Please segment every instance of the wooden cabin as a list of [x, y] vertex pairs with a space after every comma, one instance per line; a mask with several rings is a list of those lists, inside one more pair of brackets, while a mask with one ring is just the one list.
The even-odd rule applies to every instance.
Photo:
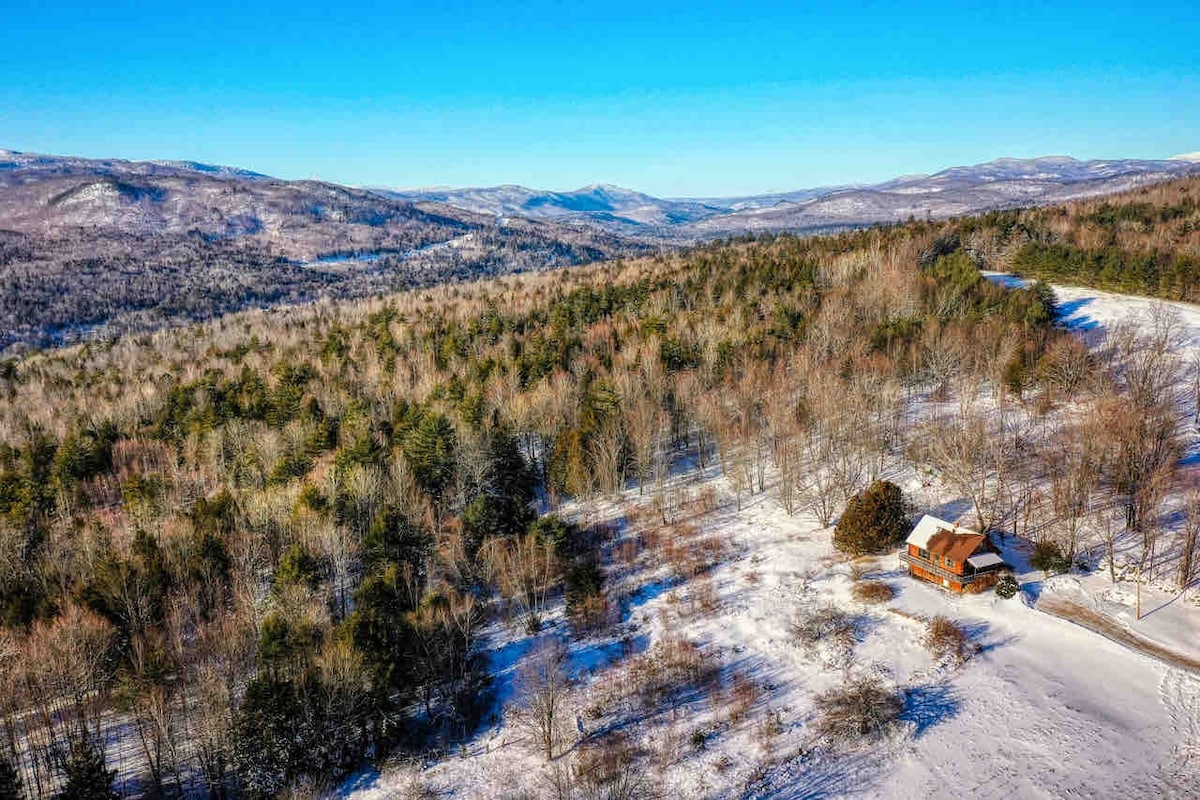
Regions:
[[937, 584], [956, 593], [982, 591], [995, 585], [1003, 569], [1007, 566], [987, 536], [929, 515], [924, 515], [906, 540], [905, 549], [900, 554], [900, 560], [908, 566], [909, 576]]

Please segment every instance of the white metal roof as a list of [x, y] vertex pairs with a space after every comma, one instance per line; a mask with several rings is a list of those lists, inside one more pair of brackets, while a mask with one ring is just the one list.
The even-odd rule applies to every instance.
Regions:
[[982, 553], [968, 558], [966, 562], [973, 567], [979, 569], [1004, 563], [1002, 558], [998, 554], [992, 553]]
[[946, 531], [958, 535], [978, 535], [975, 531], [960, 527], [955, 524], [927, 514], [922, 517], [906, 540], [906, 544], [914, 545], [926, 550], [930, 539], [940, 531]]
[[922, 549], [927, 548], [929, 540], [941, 530], [953, 531], [953, 524], [927, 514], [922, 517], [906, 540], [907, 544], [914, 545]]

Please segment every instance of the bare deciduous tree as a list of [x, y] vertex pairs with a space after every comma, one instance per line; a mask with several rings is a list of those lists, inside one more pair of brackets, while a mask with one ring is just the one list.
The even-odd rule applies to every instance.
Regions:
[[528, 632], [535, 633], [541, 628], [541, 621], [548, 595], [555, 585], [560, 569], [553, 542], [540, 542], [535, 534], [529, 534], [513, 541], [490, 539], [481, 550], [481, 556], [490, 566], [499, 584], [504, 597], [517, 608]]
[[925, 441], [917, 454], [934, 465], [947, 485], [971, 500], [978, 530], [985, 533], [993, 524], [999, 477], [1005, 469], [1005, 452], [996, 446], [985, 416], [969, 407], [963, 407], [956, 416], [941, 419], [927, 429]]
[[571, 682], [566, 674], [567, 650], [560, 638], [552, 637], [541, 641], [533, 652], [522, 664], [519, 671], [521, 695], [514, 712], [518, 725], [528, 733], [545, 759], [549, 761], [555, 757], [566, 733], [566, 701]]
[[1179, 591], [1185, 590], [1196, 577], [1197, 559], [1197, 547], [1200, 542], [1200, 491], [1194, 490], [1187, 495], [1182, 535], [1181, 550], [1179, 566]]

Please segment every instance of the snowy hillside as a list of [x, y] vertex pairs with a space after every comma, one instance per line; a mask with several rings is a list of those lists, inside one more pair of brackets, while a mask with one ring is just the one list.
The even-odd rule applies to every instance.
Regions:
[[[728, 487], [717, 476], [693, 473], [681, 479], [720, 490], [721, 509], [706, 519], [701, 535], [718, 536], [735, 555], [703, 579], [674, 584], [666, 570], [647, 569], [628, 577], [629, 610], [621, 631], [642, 657], [663, 642], [687, 640], [719, 668], [723, 685], [748, 685], [745, 710], [729, 705], [723, 695], [689, 698], [673, 709], [642, 720], [630, 733], [650, 751], [666, 796], [689, 797], [1087, 797], [1115, 790], [1184, 797], [1194, 776], [1190, 755], [1200, 750], [1200, 680], [1014, 600], [985, 596], [957, 598], [903, 576], [893, 557], [852, 564], [841, 559], [830, 544], [830, 532], [811, 520], [790, 518], [766, 495], [735, 511]], [[855, 669], [877, 674], [906, 692], [904, 731], [880, 746], [838, 755], [820, 754], [810, 738], [814, 696], [841, 680], [833, 646], [808, 655], [793, 642], [789, 629], [798, 611], [830, 604], [845, 610], [856, 621]], [[346, 796], [368, 798], [400, 797], [420, 785], [448, 797], [511, 798], [514, 791], [544, 792], [552, 772], [528, 747], [524, 733], [506, 724], [486, 732], [455, 755], [427, 767], [358, 776], [343, 789]], [[605, 662], [620, 649], [620, 637], [575, 645], [570, 663], [580, 683], [572, 702], [581, 713], [618, 704], [626, 672]], [[977, 650], [962, 666], [934, 658], [921, 646], [925, 617], [946, 613], [969, 632]], [[492, 652], [505, 696], [512, 696], [513, 655], [530, 652], [532, 641], [501, 637]], [[853, 570], [892, 586], [897, 597], [884, 607], [869, 607], [852, 599]], [[586, 731], [610, 724], [609, 713], [587, 717]]]
[[[616, 533], [610, 549], [620, 555], [621, 622], [602, 638], [570, 639], [567, 743], [558, 761], [545, 762], [511, 712], [497, 706], [498, 723], [447, 757], [360, 774], [342, 788], [343, 796], [366, 798], [422, 796], [496, 798], [555, 795], [565, 760], [588, 752], [598, 738], [619, 731], [640, 768], [629, 780], [671, 798], [925, 797], [930, 798], [1191, 797], [1200, 774], [1200, 596], [1149, 585], [1141, 589], [1142, 619], [1134, 618], [1135, 591], [1127, 579], [1114, 583], [1101, 564], [1089, 573], [1049, 578], [1028, 569], [1026, 545], [1009, 538], [1003, 549], [1024, 583], [1019, 597], [956, 596], [906, 577], [894, 555], [850, 561], [831, 546], [831, 530], [806, 515], [788, 516], [769, 489], [748, 498], [715, 469], [688, 464], [675, 473], [670, 526], [712, 553], [712, 568], [684, 575], [653, 542], [662, 522], [650, 499], [630, 490], [618, 501], [569, 506], [561, 511], [582, 522], [610, 524]], [[904, 696], [903, 725], [881, 743], [838, 749], [822, 745], [814, 734], [816, 698], [849, 676], [874, 676]], [[1063, 321], [1096, 347], [1121, 322], [1145, 320], [1153, 301], [1057, 286]], [[520, 667], [544, 641], [568, 638], [560, 607], [550, 627], [534, 638], [507, 629], [493, 628], [488, 650], [502, 703], [521, 700]], [[637, 687], [682, 649], [696, 655], [690, 678], [698, 688], [671, 696], [670, 703], [648, 704]], [[919, 509], [954, 519], [970, 506], [936, 481], [900, 468], [888, 477], [902, 484]], [[927, 620], [946, 615], [970, 637], [963, 661], [923, 646]], [[808, 648], [796, 642], [795, 624], [831, 609], [852, 627], [847, 637], [830, 634]], [[1173, 303], [1179, 315], [1175, 341], [1188, 352], [1200, 350], [1200, 307]], [[1116, 634], [1109, 637], [1046, 612], [1058, 600], [1089, 610]], [[863, 602], [858, 588], [869, 582], [890, 586], [893, 599], [877, 604]], [[1135, 648], [1146, 641], [1184, 666], [1178, 668]]]

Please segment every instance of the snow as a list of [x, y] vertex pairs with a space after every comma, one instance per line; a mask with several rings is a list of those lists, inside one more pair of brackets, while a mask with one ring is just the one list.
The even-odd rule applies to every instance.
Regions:
[[929, 540], [940, 532], [944, 531], [960, 535], [979, 535], [975, 532], [961, 527], [954, 523], [945, 521], [931, 515], [927, 514], [920, 519], [912, 532], [906, 540], [906, 544], [914, 545], [922, 549], [927, 548]]
[[[1080, 334], [1090, 346], [1096, 346], [1103, 340], [1105, 333], [1118, 324], [1146, 320], [1157, 307], [1169, 309], [1176, 314], [1180, 326], [1176, 334], [1176, 346], [1183, 350], [1200, 349], [1200, 306], [1188, 303], [1112, 293], [1085, 287], [1057, 285], [1051, 286], [1056, 296], [1061, 324]], [[986, 278], [1000, 284], [1011, 287], [1027, 286], [1031, 281], [1006, 273], [983, 271]]]
[[[1200, 751], [1200, 679], [1032, 608], [1031, 598], [1003, 600], [993, 594], [960, 597], [907, 577], [893, 554], [866, 560], [867, 578], [887, 583], [897, 594], [886, 606], [864, 606], [852, 599], [851, 567], [832, 547], [830, 529], [805, 516], [788, 517], [767, 490], [735, 507], [732, 490], [718, 474], [698, 470], [680, 478], [690, 486], [717, 488], [720, 508], [700, 521], [701, 533], [727, 537], [731, 556], [703, 579], [675, 582], [655, 563], [625, 577], [636, 584], [621, 631], [638, 636], [634, 654], [671, 638], [685, 638], [719, 665], [726, 685], [740, 674], [761, 689], [745, 721], [731, 722], [725, 712], [698, 698], [637, 720], [630, 731], [651, 752], [652, 772], [663, 795], [689, 798], [778, 797], [986, 798], [1096, 796], [1122, 792], [1138, 796], [1187, 796], [1198, 767], [1181, 754]], [[878, 675], [906, 694], [905, 724], [899, 733], [870, 748], [845, 750], [814, 748], [810, 733], [815, 695], [842, 682], [835, 650], [824, 644], [814, 656], [797, 647], [788, 629], [798, 611], [829, 604], [844, 609], [856, 618], [855, 671]], [[541, 797], [548, 768], [518, 732], [504, 722], [488, 729], [454, 755], [423, 766], [360, 775], [343, 789], [345, 796], [367, 798], [402, 797], [418, 784], [445, 797], [502, 798], [528, 792]], [[580, 681], [572, 709], [608, 704], [630, 680], [612, 639], [572, 643], [572, 671]], [[924, 618], [946, 614], [969, 633], [979, 650], [960, 667], [934, 659], [922, 645]], [[530, 642], [510, 635], [496, 653], [503, 693], [511, 698], [510, 672]], [[720, 601], [712, 611], [693, 611], [702, 580], [711, 581]], [[911, 475], [897, 477], [911, 494], [932, 508], [938, 498]], [[766, 742], [760, 721], [777, 714], [779, 733]], [[588, 517], [621, 511], [612, 505], [587, 510]], [[585, 723], [591, 731], [612, 721], [606, 717]], [[701, 750], [688, 743], [695, 734], [705, 739]]]

